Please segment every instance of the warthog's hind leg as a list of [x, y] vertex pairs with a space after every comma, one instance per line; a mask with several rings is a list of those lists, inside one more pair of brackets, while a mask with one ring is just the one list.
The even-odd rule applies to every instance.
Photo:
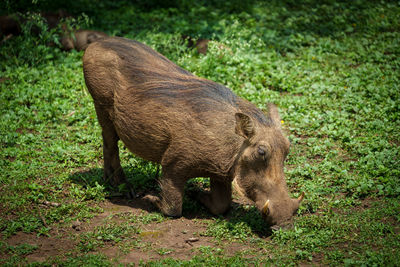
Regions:
[[121, 184], [126, 183], [126, 179], [122, 168], [120, 163], [118, 143], [119, 138], [114, 126], [112, 122], [109, 117], [109, 115], [105, 108], [96, 106], [97, 117], [102, 128], [103, 146], [104, 168], [104, 176], [105, 180], [110, 182], [113, 186], [117, 186]]

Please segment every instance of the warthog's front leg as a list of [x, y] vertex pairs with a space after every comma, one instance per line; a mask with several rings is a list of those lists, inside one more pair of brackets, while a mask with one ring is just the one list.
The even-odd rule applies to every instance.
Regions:
[[175, 217], [178, 217], [182, 215], [182, 206], [184, 189], [185, 181], [181, 181], [180, 179], [173, 178], [169, 176], [164, 172], [160, 180], [161, 193], [159, 197], [152, 195], [147, 195], [143, 198], [149, 201], [155, 205], [164, 215]]
[[230, 207], [232, 199], [232, 191], [230, 182], [221, 181], [211, 178], [210, 180], [211, 192], [203, 192], [199, 193], [198, 197], [199, 201], [209, 209], [212, 213], [216, 215], [225, 213]]

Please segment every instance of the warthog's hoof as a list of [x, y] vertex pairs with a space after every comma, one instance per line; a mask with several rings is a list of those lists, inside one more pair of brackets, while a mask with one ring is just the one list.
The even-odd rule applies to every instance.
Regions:
[[177, 207], [173, 205], [169, 205], [164, 201], [158, 197], [153, 195], [147, 194], [149, 195], [144, 196], [142, 199], [151, 203], [159, 209], [164, 215], [172, 217], [178, 217], [182, 216], [182, 212], [181, 207]]
[[146, 195], [145, 195], [142, 199], [150, 203], [155, 207], [160, 210], [162, 210], [161, 207], [161, 201], [159, 197], [149, 194], [148, 194]]

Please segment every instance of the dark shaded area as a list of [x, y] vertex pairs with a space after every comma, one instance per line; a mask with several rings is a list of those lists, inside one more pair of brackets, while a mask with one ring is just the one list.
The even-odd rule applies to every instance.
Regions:
[[239, 13], [251, 10], [251, 7], [255, 0], [233, 0], [229, 1], [209, 0], [190, 1], [186, 0], [124, 0], [120, 1], [100, 0], [95, 1], [87, 0], [71, 0], [61, 1], [39, 0], [35, 3], [31, 0], [18, 0], [14, 1], [10, 0], [5, 0], [0, 6], [1, 10], [9, 12], [43, 11], [48, 11], [60, 9], [64, 9], [76, 14], [83, 12], [89, 15], [97, 14], [100, 8], [107, 10], [117, 8], [122, 6], [131, 5], [136, 7], [142, 11], [149, 11], [157, 9], [163, 9], [174, 8], [183, 11], [195, 7], [210, 7], [222, 10], [229, 13]]
[[[372, 18], [369, 10], [374, 9], [387, 4], [371, 0], [367, 1], [349, 1], [311, 0], [295, 1], [291, 0], [262, 2], [253, 0], [233, 1], [201, 0], [193, 2], [186, 0], [171, 0], [167, 1], [155, 0], [147, 1], [143, 0], [121, 1], [102, 0], [94, 1], [87, 0], [65, 1], [38, 0], [35, 4], [30, 0], [12, 1], [8, 0], [0, 3], [0, 15], [28, 14], [25, 12], [40, 12], [43, 16], [48, 15], [46, 19], [50, 30], [54, 25], [54, 16], [58, 16], [68, 14], [72, 20], [77, 20], [73, 24], [79, 28], [103, 31], [109, 35], [126, 37], [132, 39], [143, 40], [150, 34], [161, 33], [170, 35], [170, 43], [157, 42], [157, 37], [152, 41], [157, 51], [174, 60], [177, 45], [184, 52], [184, 46], [192, 46], [200, 40], [212, 40], [226, 42], [231, 38], [240, 39], [261, 39], [265, 45], [265, 49], [274, 49], [284, 56], [289, 52], [295, 51], [300, 47], [314, 46], [319, 36], [334, 38], [342, 38], [347, 35], [360, 34], [372, 32], [395, 32], [400, 30], [394, 23], [386, 23], [385, 14]], [[30, 37], [26, 30], [31, 26], [22, 27], [23, 38], [14, 38], [10, 35], [1, 38], [0, 61], [18, 65], [25, 63], [29, 65], [37, 65], [55, 59], [60, 56], [56, 49], [48, 49], [44, 47], [50, 44], [57, 47], [58, 34], [39, 25], [36, 36]], [[245, 29], [255, 29], [244, 36], [235, 36], [229, 32], [232, 25]], [[206, 46], [193, 48], [204, 54], [208, 50]], [[25, 51], [34, 51], [29, 54]], [[9, 27], [15, 28], [16, 24]], [[89, 19], [92, 22], [87, 25]]]
[[[159, 190], [157, 181], [155, 176], [157, 172], [148, 172], [139, 169], [131, 170], [133, 169], [123, 168], [128, 180], [132, 185], [136, 195], [132, 198], [124, 186], [119, 189], [113, 188], [111, 184], [103, 179], [103, 169], [97, 168], [93, 168], [87, 171], [77, 172], [68, 177], [72, 182], [79, 184], [85, 187], [90, 186], [95, 186], [96, 182], [105, 188], [106, 197], [114, 204], [144, 210], [148, 212], [159, 212], [152, 204], [147, 201], [143, 200], [143, 196], [150, 194], [158, 195]], [[231, 208], [226, 214], [218, 216], [213, 215], [203, 206], [199, 203], [196, 197], [199, 192], [204, 190], [205, 184], [199, 183], [189, 179], [185, 189], [182, 211], [182, 217], [189, 219], [203, 219], [220, 218], [227, 221], [228, 226], [234, 228], [235, 224], [245, 223], [251, 228], [253, 233], [257, 234], [260, 237], [267, 237], [271, 235], [272, 231], [264, 222], [258, 210], [254, 207], [247, 209], [240, 203], [236, 201], [232, 201]]]
[[[254, 17], [256, 23], [260, 14], [255, 14], [253, 8], [257, 4], [255, 0], [235, 0], [229, 1], [207, 0], [192, 1], [182, 0], [133, 0], [115, 1], [105, 0], [101, 1], [79, 0], [58, 1], [40, 0], [35, 4], [30, 0], [11, 1], [7, 0], [0, 4], [1, 15], [21, 12], [34, 11], [56, 12], [63, 10], [75, 16], [85, 13], [93, 20], [95, 28], [107, 31], [115, 31], [118, 35], [137, 34], [144, 30], [156, 29], [172, 33], [179, 32], [185, 34], [203, 38], [217, 38], [225, 30], [219, 26], [220, 20], [230, 20], [229, 14], [237, 14], [244, 19], [249, 15]], [[272, 30], [277, 31], [279, 36], [288, 36], [298, 33], [307, 33], [325, 36], [334, 36], [338, 33], [345, 32], [353, 32], [352, 25], [357, 24], [357, 30], [368, 27], [367, 22], [369, 18], [362, 13], [380, 1], [360, 1], [306, 0], [300, 1], [287, 0], [283, 1], [269, 1], [262, 4], [271, 12], [271, 22], [260, 26], [259, 38], [268, 39], [267, 31]], [[294, 21], [290, 27], [282, 27], [279, 21], [283, 22], [288, 20]], [[310, 11], [314, 12], [311, 17], [303, 17], [302, 13]]]
[[[110, 182], [104, 179], [103, 169], [97, 168], [93, 168], [89, 170], [77, 172], [73, 174], [68, 178], [75, 183], [80, 184], [85, 187], [90, 186], [95, 186], [96, 183], [104, 187], [105, 192], [107, 197], [119, 196], [128, 198], [132, 196], [130, 196], [126, 185], [122, 185], [118, 188], [114, 188]], [[136, 195], [143, 196], [144, 191], [152, 192], [156, 192], [158, 189], [158, 184], [156, 180], [157, 173], [152, 171], [146, 170], [146, 168], [124, 168], [124, 173], [126, 174], [128, 182], [132, 184], [133, 190], [135, 190]]]

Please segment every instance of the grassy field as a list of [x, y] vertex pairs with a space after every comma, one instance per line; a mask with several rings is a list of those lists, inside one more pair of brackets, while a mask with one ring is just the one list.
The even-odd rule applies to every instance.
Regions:
[[[227, 86], [240, 96], [265, 109], [267, 101], [278, 105], [283, 121], [283, 127], [292, 144], [291, 151], [285, 166], [286, 177], [292, 197], [305, 190], [306, 198], [290, 228], [278, 230], [269, 230], [252, 204], [236, 196], [230, 213], [217, 217], [212, 215], [188, 195], [185, 199], [182, 219], [165, 218], [140, 198], [145, 192], [157, 190], [156, 176], [157, 166], [134, 156], [120, 144], [122, 166], [139, 196], [133, 200], [125, 197], [126, 187], [112, 188], [102, 180], [102, 139], [91, 98], [84, 83], [82, 69], [82, 52], [63, 52], [56, 46], [46, 45], [56, 39], [56, 30], [43, 30], [39, 36], [29, 34], [29, 21], [24, 27], [24, 34], [1, 42], [0, 48], [0, 264], [5, 266], [26, 265], [105, 266], [122, 264], [190, 266], [295, 265], [398, 266], [400, 259], [400, 4], [396, 1], [237, 1], [157, 1], [76, 1], [71, 2], [46, 1], [4, 2], [1, 10], [31, 12], [47, 9], [67, 8], [76, 18], [70, 25], [84, 25], [110, 34], [138, 40], [152, 47], [189, 71]], [[186, 47], [180, 35], [211, 39], [206, 56]], [[188, 183], [187, 192], [209, 186], [206, 178], [198, 178]]]

